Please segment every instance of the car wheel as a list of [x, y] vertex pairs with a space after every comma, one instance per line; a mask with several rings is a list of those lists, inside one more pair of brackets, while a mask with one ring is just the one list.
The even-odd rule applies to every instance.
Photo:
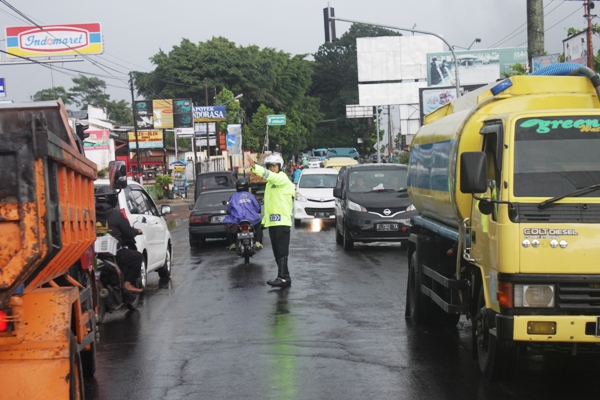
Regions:
[[160, 278], [169, 278], [171, 274], [171, 265], [172, 261], [171, 256], [171, 252], [170, 245], [166, 252], [164, 265], [158, 270], [158, 274]]
[[300, 219], [294, 219], [294, 226], [295, 228], [299, 228], [301, 225], [302, 220]]
[[343, 238], [343, 248], [348, 251], [353, 250], [354, 246], [354, 242], [351, 237], [348, 229], [344, 229]]
[[337, 222], [337, 218], [335, 224], [335, 231], [336, 243], [338, 244], [342, 244], [343, 242], [343, 237], [338, 228]]

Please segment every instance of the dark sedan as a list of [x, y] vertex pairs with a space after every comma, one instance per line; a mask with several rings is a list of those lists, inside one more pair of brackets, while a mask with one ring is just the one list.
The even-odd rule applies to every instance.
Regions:
[[189, 241], [191, 247], [196, 247], [204, 243], [207, 238], [219, 238], [223, 239], [227, 237], [225, 226], [223, 220], [227, 214], [227, 202], [236, 191], [235, 189], [229, 189], [225, 190], [213, 190], [201, 193], [199, 195], [194, 206], [191, 206], [192, 211], [189, 218]]

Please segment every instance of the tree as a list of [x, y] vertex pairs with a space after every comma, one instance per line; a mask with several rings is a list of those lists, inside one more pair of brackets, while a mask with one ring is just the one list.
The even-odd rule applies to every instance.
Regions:
[[66, 91], [65, 87], [60, 86], [41, 90], [37, 92], [33, 95], [33, 100], [36, 101], [54, 100], [61, 99], [65, 105], [72, 104], [72, 95]]
[[109, 120], [119, 123], [127, 125], [133, 125], [133, 115], [131, 107], [129, 103], [121, 99], [119, 102], [112, 100], [106, 103], [106, 107]]
[[111, 96], [105, 93], [106, 83], [101, 79], [94, 77], [87, 77], [81, 74], [77, 77], [75, 77], [71, 80], [76, 84], [70, 90], [73, 100], [78, 107], [84, 109], [89, 105], [101, 107], [106, 107], [110, 97]]

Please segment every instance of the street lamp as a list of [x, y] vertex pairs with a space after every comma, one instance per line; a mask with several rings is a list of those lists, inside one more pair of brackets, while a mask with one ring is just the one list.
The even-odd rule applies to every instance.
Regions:
[[470, 50], [470, 49], [474, 43], [480, 43], [481, 41], [481, 39], [480, 38], [476, 38], [471, 44], [468, 48], [460, 47], [462, 46], [453, 45], [452, 48], [460, 48], [466, 50]]

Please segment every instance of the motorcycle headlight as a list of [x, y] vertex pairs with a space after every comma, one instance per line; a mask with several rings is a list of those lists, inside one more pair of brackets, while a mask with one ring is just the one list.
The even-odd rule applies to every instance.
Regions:
[[367, 209], [364, 207], [360, 205], [349, 200], [347, 201], [348, 205], [348, 207], [351, 211], [352, 210], [360, 212], [367, 212]]
[[295, 196], [295, 201], [304, 202], [308, 201], [307, 200], [306, 198], [299, 193], [296, 193]]
[[555, 306], [555, 289], [554, 285], [537, 285], [515, 284], [514, 287], [514, 307], [550, 308]]

